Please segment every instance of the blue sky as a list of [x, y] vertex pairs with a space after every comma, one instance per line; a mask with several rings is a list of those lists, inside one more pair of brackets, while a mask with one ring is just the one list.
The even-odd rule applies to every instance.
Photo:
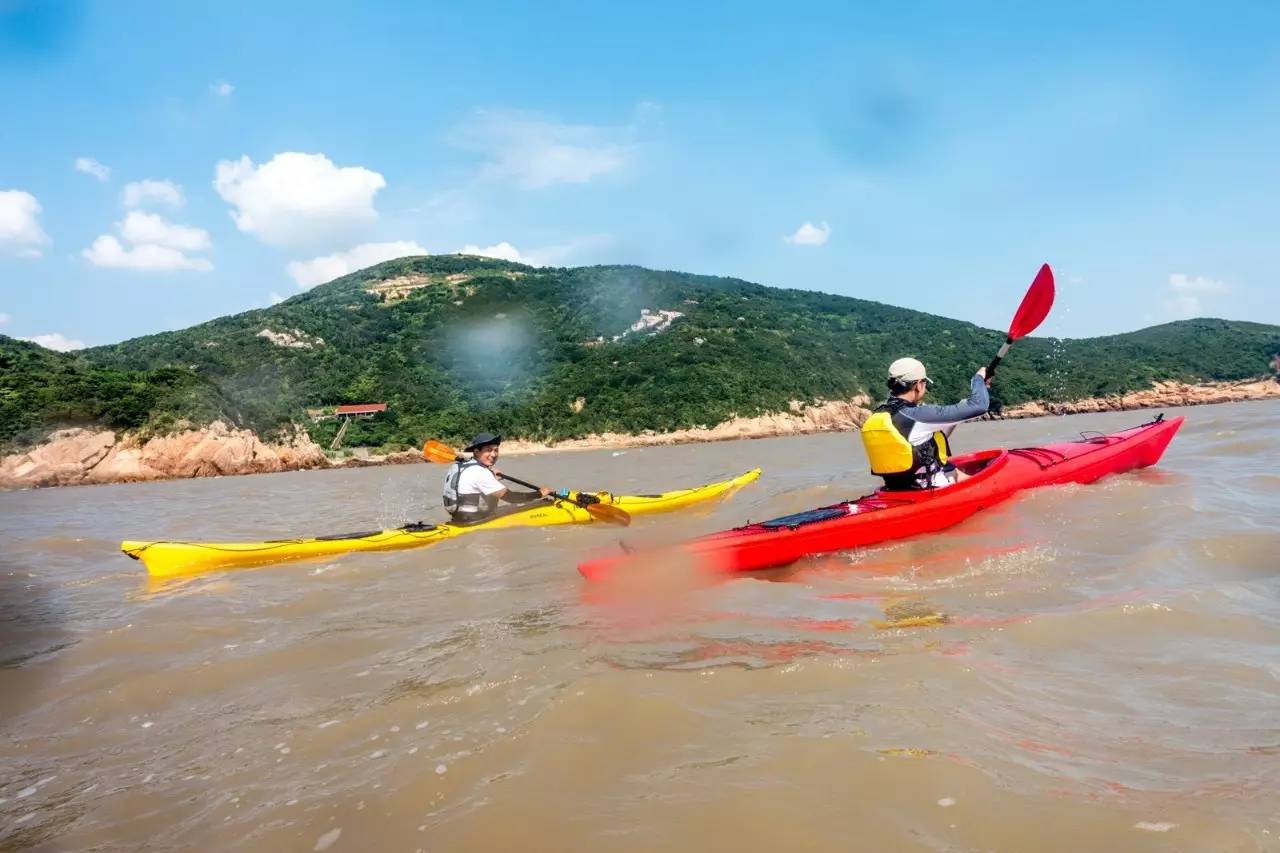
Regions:
[[1002, 328], [1039, 265], [1047, 259], [1058, 273], [1059, 301], [1041, 333], [1075, 337], [1115, 333], [1192, 315], [1280, 323], [1274, 268], [1280, 221], [1280, 4], [1064, 4], [1052, 11], [1022, 11], [1014, 4], [541, 4], [123, 3], [3, 0], [0, 9], [0, 333], [60, 346], [104, 344], [255, 308], [388, 255], [468, 250], [551, 264], [632, 263], [870, 298]]

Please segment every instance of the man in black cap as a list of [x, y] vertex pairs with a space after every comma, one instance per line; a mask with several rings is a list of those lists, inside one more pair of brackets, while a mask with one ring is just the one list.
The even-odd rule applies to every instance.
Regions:
[[546, 497], [551, 491], [543, 487], [537, 492], [512, 492], [499, 481], [500, 473], [494, 469], [500, 450], [502, 436], [482, 431], [463, 450], [472, 454], [472, 459], [454, 462], [446, 472], [443, 493], [443, 502], [453, 521], [459, 523], [476, 523], [494, 515], [501, 500], [513, 504], [526, 504]]

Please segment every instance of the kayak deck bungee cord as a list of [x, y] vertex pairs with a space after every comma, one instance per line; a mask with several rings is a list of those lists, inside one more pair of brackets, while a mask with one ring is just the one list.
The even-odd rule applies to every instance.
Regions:
[[1104, 476], [1156, 464], [1184, 420], [1180, 417], [1165, 420], [1162, 415], [1147, 424], [1112, 434], [1083, 436], [1080, 440], [1030, 448], [984, 450], [951, 460], [970, 477], [947, 487], [914, 491], [878, 491], [858, 499], [704, 536], [671, 548], [606, 557], [579, 564], [579, 572], [590, 580], [606, 579], [662, 561], [683, 560], [708, 573], [731, 574], [784, 567], [808, 555], [839, 551], [945, 529], [1028, 488], [1069, 483], [1090, 483]]
[[[297, 560], [330, 557], [352, 552], [401, 550], [421, 547], [454, 537], [479, 531], [509, 528], [593, 523], [594, 517], [576, 501], [578, 493], [571, 493], [568, 498], [556, 498], [473, 524], [414, 524], [392, 529], [292, 539], [249, 542], [123, 541], [120, 546], [123, 553], [142, 562], [152, 578], [175, 577], [219, 569], [247, 568]], [[603, 503], [623, 510], [631, 516], [672, 512], [725, 497], [760, 477], [760, 469], [754, 469], [732, 479], [653, 495], [614, 495], [608, 492], [592, 493]]]

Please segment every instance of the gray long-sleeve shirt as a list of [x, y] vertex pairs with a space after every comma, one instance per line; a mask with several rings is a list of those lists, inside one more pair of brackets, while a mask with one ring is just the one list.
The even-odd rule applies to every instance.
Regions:
[[941, 432], [948, 437], [959, 423], [979, 417], [988, 411], [990, 403], [988, 391], [983, 377], [975, 374], [971, 381], [970, 395], [966, 400], [950, 405], [919, 404], [902, 406], [893, 416], [894, 424], [913, 446], [918, 446], [930, 441], [934, 432]]

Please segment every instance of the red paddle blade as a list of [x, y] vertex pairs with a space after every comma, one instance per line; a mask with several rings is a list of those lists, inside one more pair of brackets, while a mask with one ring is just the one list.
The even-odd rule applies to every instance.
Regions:
[[1008, 336], [1010, 340], [1017, 340], [1033, 332], [1044, 320], [1052, 307], [1055, 295], [1054, 278], [1050, 266], [1046, 263], [1040, 269], [1025, 295], [1009, 328]]

